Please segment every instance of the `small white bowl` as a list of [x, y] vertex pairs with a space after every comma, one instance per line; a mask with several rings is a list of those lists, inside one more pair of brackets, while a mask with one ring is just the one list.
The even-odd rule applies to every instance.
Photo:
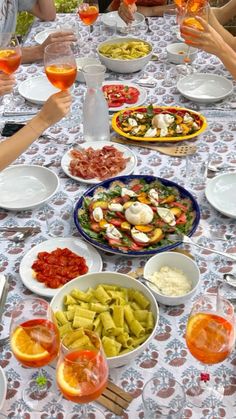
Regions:
[[[152, 45], [145, 40], [140, 39], [132, 37], [120, 37], [118, 38], [113, 38], [109, 40], [103, 42], [98, 45], [97, 50], [98, 55], [101, 62], [110, 70], [119, 73], [132, 73], [143, 69], [146, 64], [150, 61], [152, 54]], [[130, 59], [119, 59], [107, 57], [103, 55], [103, 54], [99, 52], [101, 47], [108, 44], [117, 44], [121, 43], [130, 42], [133, 41], [137, 41], [144, 42], [150, 46], [150, 52], [146, 55], [142, 57], [138, 58]]]
[[80, 82], [86, 83], [85, 82], [85, 80], [83, 72], [81, 70], [84, 66], [89, 65], [94, 65], [101, 64], [101, 63], [97, 58], [93, 57], [79, 57], [81, 58], [76, 58], [77, 72], [76, 80]]
[[183, 295], [179, 296], [169, 296], [158, 293], [157, 289], [153, 287], [147, 283], [148, 287], [152, 292], [158, 302], [165, 305], [172, 306], [183, 304], [190, 300], [195, 293], [197, 289], [199, 283], [200, 277], [200, 272], [196, 262], [189, 257], [181, 253], [175, 252], [162, 252], [164, 253], [159, 253], [150, 258], [146, 263], [144, 269], [144, 278], [150, 279], [151, 275], [155, 272], [157, 272], [162, 268], [160, 267], [166, 266], [173, 269], [174, 268], [181, 270], [192, 282], [192, 287], [191, 291]]
[[168, 61], [175, 64], [180, 64], [184, 63], [184, 58], [186, 57], [187, 53], [189, 58], [190, 62], [193, 62], [197, 56], [197, 52], [198, 50], [196, 48], [190, 47], [189, 54], [188, 52], [188, 48], [189, 48], [187, 44], [178, 42], [179, 43], [174, 43], [166, 46]]
[[141, 354], [154, 336], [159, 320], [159, 310], [155, 299], [147, 287], [140, 282], [127, 275], [114, 272], [102, 272], [98, 273], [85, 274], [69, 282], [59, 289], [58, 292], [51, 301], [51, 307], [53, 311], [63, 310], [63, 304], [64, 296], [70, 293], [74, 288], [78, 288], [83, 291], [85, 291], [91, 287], [93, 288], [102, 283], [105, 284], [114, 284], [120, 286], [120, 287], [131, 288], [138, 290], [150, 301], [150, 310], [152, 311], [155, 321], [154, 329], [146, 341], [136, 348], [128, 353], [113, 357], [107, 358], [109, 368], [116, 368], [127, 364]]

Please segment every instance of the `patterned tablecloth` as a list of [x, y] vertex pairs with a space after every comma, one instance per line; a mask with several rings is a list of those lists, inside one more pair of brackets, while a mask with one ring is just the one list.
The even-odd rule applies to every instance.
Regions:
[[[201, 367], [187, 350], [184, 335], [186, 323], [192, 304], [191, 300], [185, 305], [170, 307], [160, 306], [160, 321], [155, 337], [142, 354], [125, 367], [109, 371], [111, 379], [133, 395], [134, 399], [124, 417], [132, 419], [144, 417], [141, 395], [144, 383], [161, 369], [163, 376], [171, 374], [188, 388], [191, 384], [195, 375], [199, 373]], [[22, 225], [41, 227], [41, 233], [17, 244], [10, 241], [0, 240], [0, 272], [8, 276], [11, 286], [0, 331], [2, 337], [8, 333], [11, 310], [20, 299], [32, 294], [22, 284], [19, 274], [19, 265], [24, 254], [37, 244], [48, 239], [43, 211], [41, 207], [32, 211], [13, 212], [0, 209], [1, 226]], [[147, 102], [162, 105], [181, 105], [197, 109], [196, 104], [190, 102], [178, 93], [174, 76], [174, 66], [165, 68], [165, 48], [167, 44], [176, 41], [175, 35], [162, 18], [154, 18], [149, 20], [152, 33], [148, 33], [140, 26], [140, 36], [151, 41], [160, 61], [151, 61], [142, 72], [129, 75], [121, 75], [109, 72], [106, 78], [116, 80], [122, 79], [128, 80], [135, 79], [147, 75], [152, 76], [158, 81], [154, 89], [147, 89]], [[60, 176], [60, 189], [52, 200], [52, 205], [58, 210], [65, 208], [68, 196], [75, 203], [86, 189], [86, 185], [78, 183], [65, 175], [60, 166], [60, 159], [71, 143], [83, 141], [82, 124], [72, 129], [65, 128], [61, 123], [49, 129], [49, 133], [56, 138], [55, 142], [42, 138], [35, 142], [15, 163], [22, 164], [32, 164], [41, 165], [53, 161], [51, 169]], [[30, 412], [21, 397], [21, 391], [32, 371], [24, 368], [18, 364], [11, 352], [10, 345], [0, 348], [0, 363], [5, 373], [8, 382], [7, 397], [0, 413], [0, 417], [22, 418], [63, 419], [68, 411], [68, 402], [45, 404], [43, 413]], [[236, 128], [235, 111], [207, 111], [208, 129], [194, 142], [205, 158], [209, 155], [212, 162], [219, 164], [224, 163], [236, 163]], [[234, 350], [230, 357], [222, 363], [211, 367], [211, 371], [223, 380], [227, 391], [223, 401], [219, 403], [213, 398], [208, 400], [202, 411], [187, 404], [182, 417], [198, 419], [236, 418], [236, 354]], [[201, 207], [201, 222], [194, 237], [199, 243], [236, 254], [236, 242], [234, 238], [225, 242], [212, 242], [210, 231], [214, 229], [236, 233], [235, 219], [225, 217], [211, 207], [204, 195], [204, 187], [192, 189]], [[188, 187], [188, 181], [185, 175], [186, 159], [169, 157], [150, 150], [134, 147], [138, 162], [135, 174], [154, 175], [168, 179]], [[205, 251], [199, 251], [192, 247], [191, 251], [200, 268], [201, 278], [198, 295], [207, 291], [214, 292], [218, 280], [226, 272], [231, 272], [235, 269], [232, 261]], [[126, 273], [144, 265], [147, 258], [128, 258], [101, 253], [105, 270]], [[229, 76], [217, 58], [199, 51], [194, 66], [200, 71]], [[33, 43], [35, 34], [47, 28], [71, 22], [76, 18], [60, 15], [55, 22], [49, 23], [35, 22], [27, 40], [27, 44]], [[22, 65], [17, 73], [18, 82], [43, 74], [43, 64]], [[86, 55], [95, 49], [97, 43], [106, 38], [107, 33], [100, 21], [95, 25], [94, 40], [90, 46], [85, 43], [81, 48], [81, 55]], [[80, 115], [85, 86], [76, 84], [73, 92], [74, 98], [73, 112]], [[236, 102], [236, 87], [234, 93], [226, 102]], [[87, 29], [79, 23], [82, 40]], [[223, 287], [223, 292], [230, 296], [234, 296], [232, 291]], [[105, 410], [106, 418], [112, 419], [116, 417]], [[49, 378], [53, 373], [52, 369], [44, 368]], [[73, 405], [74, 411], [79, 412], [80, 406]]]

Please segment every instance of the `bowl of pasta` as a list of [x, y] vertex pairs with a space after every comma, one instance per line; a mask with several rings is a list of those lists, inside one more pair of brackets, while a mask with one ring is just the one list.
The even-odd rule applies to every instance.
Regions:
[[54, 297], [51, 302], [51, 307], [54, 313], [62, 339], [66, 334], [70, 334], [70, 345], [75, 348], [76, 344], [73, 341], [73, 333], [75, 337], [75, 341], [78, 334], [78, 330], [85, 328], [95, 331], [100, 337], [104, 351], [107, 357], [109, 368], [116, 368], [127, 364], [140, 355], [153, 338], [159, 321], [159, 310], [155, 299], [151, 291], [144, 285], [130, 276], [125, 274], [114, 272], [102, 272], [83, 275], [73, 280], [63, 286]]
[[136, 38], [126, 37], [128, 38], [113, 38], [109, 40], [103, 42], [98, 45], [97, 50], [98, 55], [101, 62], [110, 70], [120, 73], [132, 73], [141, 70], [148, 63], [151, 58], [152, 54], [152, 46], [149, 42]]

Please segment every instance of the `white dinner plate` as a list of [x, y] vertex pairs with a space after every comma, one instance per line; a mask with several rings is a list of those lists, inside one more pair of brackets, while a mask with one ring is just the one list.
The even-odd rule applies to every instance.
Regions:
[[[135, 154], [128, 148], [120, 144], [109, 142], [97, 141], [99, 142], [85, 142], [79, 146], [85, 149], [91, 147], [94, 149], [100, 149], [106, 146], [112, 146], [123, 153], [125, 158], [130, 158], [130, 160], [127, 164], [125, 169], [116, 176], [130, 175], [134, 170], [137, 164], [137, 159]], [[70, 161], [72, 160], [70, 153], [71, 149], [66, 152], [62, 158], [61, 163], [62, 168], [67, 175], [73, 179], [78, 181], [82, 183], [91, 184], [96, 184], [102, 181], [97, 178], [89, 179], [85, 179], [78, 177], [72, 175], [69, 170]]]
[[41, 105], [45, 103], [48, 98], [53, 94], [59, 92], [60, 90], [54, 87], [49, 81], [46, 76], [42, 75], [37, 77], [27, 79], [20, 83], [18, 90], [20, 95], [30, 102]]
[[45, 286], [45, 284], [40, 282], [33, 278], [33, 271], [31, 267], [33, 263], [37, 258], [38, 253], [43, 251], [50, 252], [59, 248], [67, 248], [78, 255], [86, 259], [86, 263], [88, 267], [88, 273], [99, 272], [102, 270], [102, 259], [100, 255], [96, 249], [92, 246], [86, 243], [82, 240], [78, 238], [74, 237], [69, 237], [67, 238], [53, 238], [43, 242], [30, 249], [28, 253], [24, 256], [21, 262], [19, 271], [23, 284], [30, 290], [38, 295], [50, 298], [56, 295], [59, 289], [60, 288], [54, 289]]
[[236, 218], [236, 173], [225, 173], [217, 176], [212, 179], [208, 180], [205, 191], [206, 198], [213, 207], [220, 212], [225, 215], [232, 218]]
[[[101, 16], [101, 22], [105, 25], [109, 27], [114, 27], [116, 26], [118, 30], [127, 29], [127, 25], [120, 17], [117, 11], [112, 11], [114, 12], [104, 13]], [[140, 13], [135, 13], [134, 18], [135, 18], [132, 24], [133, 27], [136, 26], [140, 25], [144, 20], [144, 16]]]
[[7, 388], [7, 382], [4, 371], [3, 370], [1, 366], [0, 367], [0, 412], [2, 408], [6, 398]]
[[47, 29], [42, 31], [36, 34], [34, 38], [36, 42], [37, 43], [41, 45], [47, 38], [50, 34], [57, 32], [61, 29], [58, 28], [49, 28]]
[[114, 112], [119, 111], [128, 107], [139, 106], [146, 102], [147, 96], [147, 92], [145, 88], [141, 87], [134, 83], [123, 80], [119, 81], [107, 80], [104, 83], [103, 81], [103, 86], [110, 85], [120, 85], [120, 84], [125, 86], [132, 87], [136, 88], [139, 92], [139, 96], [137, 102], [136, 102], [133, 104], [129, 104], [125, 103], [125, 104], [119, 107], [109, 107], [109, 111], [112, 112]]
[[4, 170], [0, 174], [0, 207], [10, 210], [25, 210], [35, 208], [46, 202], [48, 200], [55, 194], [59, 186], [59, 178], [54, 172], [45, 167], [34, 165], [13, 165]]
[[201, 73], [195, 73], [184, 77], [179, 80], [177, 84], [177, 88], [182, 95], [191, 100], [196, 102], [205, 103], [211, 103], [219, 101], [225, 98], [232, 93], [233, 89], [233, 85], [231, 81], [222, 76], [217, 75], [213, 74]]

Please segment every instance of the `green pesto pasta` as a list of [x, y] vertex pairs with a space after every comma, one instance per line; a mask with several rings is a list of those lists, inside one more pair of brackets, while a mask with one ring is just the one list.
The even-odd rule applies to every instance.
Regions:
[[66, 338], [67, 346], [74, 349], [79, 346], [89, 346], [88, 338], [84, 332], [84, 329], [94, 330], [101, 339], [106, 356], [110, 357], [129, 352], [141, 345], [151, 334], [155, 325], [155, 320], [153, 314], [150, 310], [150, 303], [146, 297], [139, 291], [132, 289], [121, 287], [117, 285], [101, 284], [94, 288], [89, 288], [86, 292], [78, 289], [73, 289], [69, 294], [65, 296], [63, 302], [64, 306], [62, 310], [55, 312], [55, 316], [61, 337]]
[[94, 293], [95, 296], [97, 300], [103, 304], [108, 304], [111, 300], [111, 298], [106, 291], [100, 284], [96, 289]]
[[121, 348], [121, 344], [113, 339], [110, 338], [106, 336], [105, 335], [102, 339], [102, 342], [103, 346], [106, 356], [110, 357], [113, 356], [117, 356], [119, 353]]

